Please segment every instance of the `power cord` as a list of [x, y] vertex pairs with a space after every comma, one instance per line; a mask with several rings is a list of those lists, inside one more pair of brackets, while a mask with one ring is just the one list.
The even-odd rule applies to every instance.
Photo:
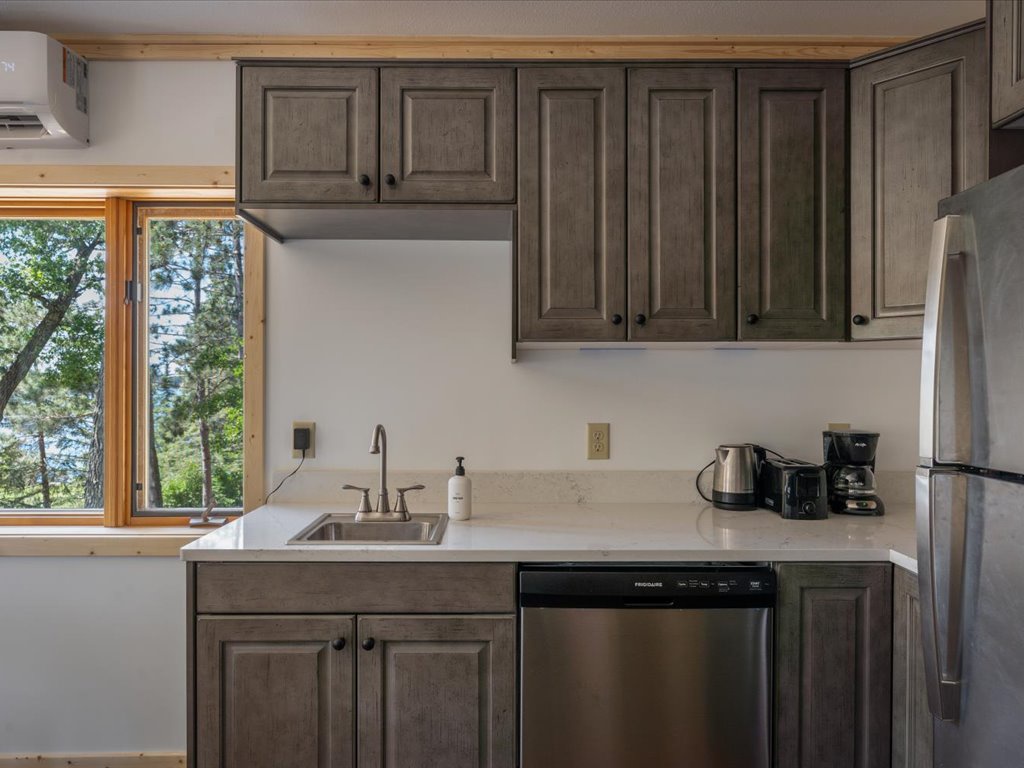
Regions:
[[284, 477], [278, 484], [266, 497], [264, 504], [268, 503], [271, 496], [279, 490], [286, 481], [292, 477], [301, 469], [306, 457], [306, 450], [304, 447], [301, 451], [301, 458], [299, 463], [294, 470]]

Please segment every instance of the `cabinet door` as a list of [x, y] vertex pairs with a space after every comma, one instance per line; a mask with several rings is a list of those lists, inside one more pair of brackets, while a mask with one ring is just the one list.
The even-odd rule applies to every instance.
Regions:
[[921, 618], [917, 576], [901, 568], [894, 568], [893, 632], [893, 709], [892, 732], [892, 768], [933, 768], [933, 720], [928, 706], [924, 663], [922, 653]]
[[242, 66], [240, 70], [240, 101], [238, 183], [239, 202], [376, 202], [377, 150], [377, 70], [368, 68], [288, 66]]
[[421, 768], [434, 765], [449, 768], [513, 768], [515, 761], [515, 616], [382, 616], [359, 617], [358, 684], [359, 715], [358, 750], [360, 768]]
[[738, 120], [739, 170], [739, 338], [747, 340], [839, 340], [845, 337], [846, 297], [846, 212], [845, 69], [745, 69], [739, 72]]
[[626, 336], [625, 311], [625, 69], [609, 67], [521, 68], [518, 101], [519, 171], [518, 256], [519, 338], [523, 340], [624, 340]]
[[941, 199], [986, 180], [986, 151], [988, 127], [985, 112], [984, 32], [977, 30], [858, 67], [851, 72], [851, 293], [852, 335], [853, 339], [917, 338], [921, 336], [932, 225]]
[[1013, 122], [1013, 128], [1024, 128], [1024, 0], [990, 0], [988, 14], [991, 39], [991, 119], [993, 125], [998, 126]]
[[678, 68], [634, 69], [629, 73], [629, 155], [628, 242], [630, 338], [671, 341], [736, 339], [735, 205], [735, 69]]
[[515, 138], [515, 101], [514, 70], [510, 68], [460, 68], [419, 67], [415, 68], [384, 68], [381, 73], [381, 157], [382, 201], [462, 202], [512, 202], [515, 192], [514, 146]]
[[892, 599], [892, 566], [888, 564], [781, 564], [778, 569], [779, 592], [777, 613], [776, 682], [776, 765], [782, 768], [881, 768], [890, 762]]
[[200, 616], [196, 622], [196, 768], [349, 768], [354, 764], [353, 677], [353, 616], [225, 617]]

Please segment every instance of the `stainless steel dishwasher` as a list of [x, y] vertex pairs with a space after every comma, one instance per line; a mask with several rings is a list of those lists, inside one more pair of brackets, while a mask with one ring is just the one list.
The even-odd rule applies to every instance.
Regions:
[[772, 614], [775, 601], [775, 575], [770, 567], [758, 565], [665, 567], [561, 565], [557, 566], [524, 566], [520, 573], [521, 638], [521, 768], [671, 768], [768, 768], [771, 762]]

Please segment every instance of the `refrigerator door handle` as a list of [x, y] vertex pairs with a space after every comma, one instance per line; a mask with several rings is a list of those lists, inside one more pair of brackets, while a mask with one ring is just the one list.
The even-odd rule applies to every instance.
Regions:
[[970, 376], [969, 371], [964, 262], [966, 237], [966, 222], [959, 215], [949, 215], [934, 221], [928, 275], [922, 345], [922, 371], [920, 387], [920, 432], [919, 453], [922, 465], [929, 466], [936, 462], [971, 464]]
[[941, 720], [958, 721], [960, 713], [964, 564], [966, 532], [967, 476], [960, 473], [919, 469], [916, 481], [916, 497], [921, 617], [923, 652], [929, 707], [933, 715]]

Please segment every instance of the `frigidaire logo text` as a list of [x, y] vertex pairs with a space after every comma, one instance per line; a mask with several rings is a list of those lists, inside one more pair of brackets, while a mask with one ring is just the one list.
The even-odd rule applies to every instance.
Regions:
[[15, 72], [16, 65], [14, 61], [4, 61], [0, 60], [0, 66], [5, 73]]
[[660, 582], [635, 582], [634, 585], [636, 587], [662, 587], [664, 583]]

